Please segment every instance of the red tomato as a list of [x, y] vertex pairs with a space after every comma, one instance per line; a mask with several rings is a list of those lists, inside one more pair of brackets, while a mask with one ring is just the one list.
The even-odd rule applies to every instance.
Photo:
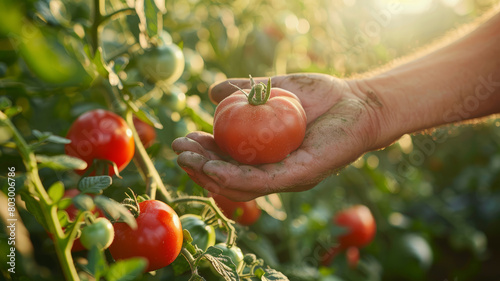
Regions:
[[233, 201], [221, 195], [210, 193], [209, 196], [213, 198], [218, 206], [227, 217], [236, 221], [236, 222], [246, 226], [254, 224], [259, 218], [261, 214], [261, 210], [258, 206], [255, 200], [253, 200], [246, 202], [239, 202]]
[[117, 260], [127, 259], [133, 257], [144, 257], [148, 262], [147, 272], [159, 269], [168, 265], [174, 261], [181, 251], [183, 240], [183, 232], [180, 220], [175, 211], [169, 206], [161, 201], [153, 200], [148, 200], [139, 203], [140, 213], [136, 219], [137, 223], [137, 229], [130, 228], [126, 223], [120, 222], [114, 224], [115, 235], [114, 240], [109, 249], [113, 257]]
[[[112, 112], [100, 109], [96, 109], [85, 113], [78, 117], [71, 126], [66, 137], [71, 140], [72, 143], [66, 144], [65, 149], [67, 155], [77, 157], [87, 162], [88, 166], [92, 165], [94, 159], [105, 159], [114, 162], [117, 166], [119, 171], [123, 170], [128, 164], [134, 155], [135, 149], [131, 130], [127, 125], [124, 119]], [[114, 175], [113, 169], [110, 166], [109, 175]], [[87, 170], [76, 170], [77, 173], [82, 174]]]
[[151, 146], [155, 141], [156, 137], [156, 132], [154, 128], [152, 126], [138, 118], [134, 116], [133, 120], [135, 128], [144, 147], [147, 148]]
[[304, 138], [307, 120], [305, 112], [298, 98], [291, 92], [278, 88], [272, 88], [264, 94], [270, 98], [262, 103], [259, 87], [263, 85], [252, 86], [257, 94], [247, 96], [238, 90], [219, 103], [214, 114], [214, 138], [218, 146], [238, 162], [251, 165], [280, 162], [291, 152], [297, 149], [301, 144]]
[[362, 205], [356, 205], [343, 210], [336, 214], [334, 218], [334, 224], [348, 228], [348, 232], [338, 237], [339, 242], [344, 248], [351, 247], [363, 247], [373, 240], [376, 230], [376, 225], [372, 214], [366, 206]]

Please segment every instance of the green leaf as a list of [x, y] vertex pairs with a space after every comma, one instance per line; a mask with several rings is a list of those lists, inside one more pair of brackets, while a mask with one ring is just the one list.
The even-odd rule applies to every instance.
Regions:
[[190, 266], [186, 259], [185, 259], [183, 255], [179, 255], [174, 261], [171, 265], [175, 276], [178, 276], [190, 270], [191, 267]]
[[63, 210], [58, 210], [57, 213], [58, 219], [61, 225], [61, 227], [66, 227], [69, 223], [69, 216], [67, 212]]
[[135, 7], [136, 12], [139, 18], [139, 29], [143, 37], [140, 43], [142, 47], [147, 47], [147, 38], [151, 38], [157, 36], [162, 29], [162, 11], [159, 9], [154, 0], [137, 0]]
[[72, 198], [62, 198], [57, 204], [57, 208], [63, 210], [67, 209], [72, 203]]
[[289, 279], [282, 273], [274, 269], [267, 267], [269, 268], [264, 269], [265, 273], [263, 277], [262, 275], [262, 280], [277, 281], [288, 281]]
[[225, 280], [230, 281], [240, 280], [238, 275], [236, 266], [230, 258], [222, 255], [222, 250], [216, 248], [212, 246], [207, 249], [207, 250], [203, 255], [205, 259], [207, 259], [215, 270], [217, 271], [219, 275], [223, 277]]
[[0, 110], [4, 110], [12, 106], [12, 102], [6, 97], [2, 96], [1, 98], [0, 96]]
[[34, 216], [38, 223], [39, 223], [48, 231], [48, 227], [44, 216], [43, 211], [40, 207], [39, 199], [36, 197], [32, 196], [29, 192], [25, 191], [20, 193], [21, 195], [22, 200], [25, 202], [27, 210]]
[[72, 169], [82, 170], [87, 167], [87, 163], [84, 161], [78, 158], [65, 155], [48, 156], [44, 155], [36, 155], [37, 162], [41, 163], [40, 168], [46, 167], [50, 168], [54, 170], [74, 170]]
[[47, 191], [50, 198], [52, 199], [53, 203], [56, 203], [63, 198], [65, 189], [63, 183], [58, 181], [49, 187], [48, 191]]
[[143, 108], [141, 108], [141, 109], [135, 112], [136, 117], [145, 122], [153, 126], [158, 129], [163, 129], [163, 125], [160, 122], [157, 117], [152, 114], [147, 110], [146, 110]]
[[71, 199], [76, 208], [83, 211], [89, 211], [93, 210], [94, 206], [95, 206], [93, 198], [91, 196], [84, 194], [80, 194]]
[[92, 177], [88, 177], [82, 178], [78, 184], [78, 188], [82, 193], [101, 194], [103, 190], [110, 186], [112, 183], [112, 178], [109, 176], [94, 176]]
[[147, 265], [146, 259], [142, 258], [131, 258], [126, 260], [116, 262], [116, 263], [111, 265], [108, 270], [106, 274], [106, 280], [111, 281], [129, 281], [133, 280], [141, 275], [145, 269]]
[[16, 115], [22, 111], [22, 108], [18, 106], [14, 106], [9, 108], [8, 108], [4, 111], [5, 115], [6, 115], [10, 118], [11, 118]]
[[107, 197], [103, 196], [96, 196], [94, 199], [95, 204], [104, 212], [109, 219], [116, 221], [122, 221], [126, 223], [133, 229], [137, 229], [137, 223], [134, 217], [128, 210], [128, 209], [119, 203]]
[[59, 144], [66, 144], [71, 143], [71, 140], [58, 136], [54, 135], [50, 132], [41, 132], [37, 130], [33, 130], [32, 132], [35, 137], [40, 141], [45, 141], [54, 143]]
[[97, 246], [94, 246], [89, 250], [88, 255], [88, 263], [87, 267], [89, 271], [96, 279], [96, 280], [100, 280], [100, 277], [104, 275], [104, 273], [107, 269], [107, 265], [103, 251], [99, 250]]

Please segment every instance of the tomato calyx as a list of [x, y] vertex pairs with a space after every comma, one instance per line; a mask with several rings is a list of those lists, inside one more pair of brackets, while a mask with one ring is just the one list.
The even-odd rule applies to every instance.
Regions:
[[81, 178], [82, 179], [89, 176], [100, 175], [109, 175], [109, 166], [111, 166], [114, 173], [118, 178], [122, 179], [121, 175], [120, 175], [118, 167], [115, 162], [111, 161], [107, 159], [94, 159], [91, 166], [84, 173]]
[[146, 195], [142, 196], [141, 195], [137, 196], [130, 188], [131, 195], [128, 193], [126, 193], [127, 197], [123, 200], [121, 204], [127, 208], [132, 214], [136, 219], [139, 215], [140, 215], [141, 211], [139, 203], [150, 199]]
[[233, 84], [230, 84], [235, 87], [240, 91], [247, 96], [249, 104], [256, 106], [266, 104], [270, 97], [272, 85], [271, 84], [271, 78], [268, 79], [267, 85], [262, 82], [256, 84], [252, 76], [250, 74], [250, 81], [251, 89], [249, 93], [248, 94], [243, 90], [239, 87]]

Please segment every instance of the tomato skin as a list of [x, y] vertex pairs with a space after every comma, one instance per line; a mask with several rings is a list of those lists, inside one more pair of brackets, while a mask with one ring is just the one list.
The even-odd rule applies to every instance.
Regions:
[[374, 238], [376, 231], [376, 224], [372, 214], [366, 206], [362, 205], [354, 205], [337, 213], [334, 218], [334, 224], [348, 228], [348, 233], [342, 235], [338, 237], [339, 244], [344, 248], [353, 247], [362, 247], [370, 243]]
[[164, 44], [159, 46], [146, 49], [143, 54], [138, 57], [138, 62], [137, 64], [139, 71], [145, 78], [154, 83], [160, 81], [164, 81], [172, 83], [178, 80], [181, 76], [183, 72], [185, 64], [184, 56], [182, 51], [176, 44]]
[[215, 246], [216, 237], [215, 230], [213, 226], [206, 224], [200, 216], [191, 214], [186, 214], [180, 217], [181, 224], [183, 228], [189, 231], [193, 240], [192, 244], [197, 246], [205, 252], [210, 246]]
[[107, 249], [111, 244], [113, 240], [114, 236], [114, 230], [113, 226], [110, 221], [105, 218], [100, 217], [95, 220], [92, 224], [86, 226], [82, 229], [82, 233], [80, 239], [81, 243], [85, 248], [90, 250], [92, 247], [97, 246], [99, 250]]
[[149, 147], [155, 142], [156, 138], [156, 132], [154, 128], [152, 126], [138, 118], [134, 116], [133, 120], [134, 126], [144, 147], [147, 148]]
[[[258, 206], [255, 200], [253, 200], [246, 202], [239, 202], [233, 201], [221, 195], [213, 193], [209, 193], [208, 195], [214, 199], [217, 205], [227, 217], [234, 220], [238, 223], [242, 225], [248, 226], [253, 224], [260, 218], [261, 214], [261, 210]], [[241, 211], [241, 215], [238, 215]]]
[[347, 262], [350, 268], [354, 268], [353, 269], [357, 267], [360, 257], [360, 253], [358, 248], [356, 247], [348, 247], [346, 250], [346, 256]]
[[161, 201], [153, 200], [148, 200], [139, 203], [140, 213], [136, 219], [137, 223], [137, 229], [130, 228], [126, 223], [118, 222], [114, 224], [115, 232], [114, 240], [109, 249], [115, 260], [121, 260], [133, 257], [144, 257], [149, 262], [146, 271], [151, 271], [159, 269], [168, 265], [174, 261], [181, 251], [183, 240], [182, 228], [180, 219], [174, 210], [169, 206]]
[[214, 138], [218, 146], [238, 162], [245, 164], [253, 165], [278, 162], [282, 160], [291, 152], [297, 149], [304, 139], [307, 121], [306, 115], [298, 98], [292, 93], [279, 88], [271, 88], [270, 99], [263, 105], [253, 105], [249, 103], [247, 96], [240, 91], [235, 92], [220, 102], [214, 114]]
[[[119, 171], [123, 170], [131, 160], [135, 151], [134, 140], [130, 129], [123, 118], [112, 112], [100, 109], [89, 111], [83, 114], [76, 119], [71, 126], [67, 134], [66, 138], [70, 139], [71, 143], [65, 145], [65, 150], [67, 155], [76, 157], [85, 161], [88, 165], [85, 170], [75, 170], [78, 174], [82, 175], [88, 168], [92, 164], [94, 159], [105, 159], [114, 162], [117, 166]], [[109, 166], [109, 176], [115, 175], [113, 169]]]

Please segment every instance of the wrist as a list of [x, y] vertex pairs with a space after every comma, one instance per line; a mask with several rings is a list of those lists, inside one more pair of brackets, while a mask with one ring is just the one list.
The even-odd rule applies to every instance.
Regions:
[[352, 92], [364, 102], [369, 118], [368, 126], [365, 130], [366, 147], [368, 151], [376, 150], [388, 146], [399, 139], [405, 133], [405, 128], [401, 126], [403, 122], [398, 122], [402, 117], [401, 111], [397, 110], [404, 107], [398, 106], [396, 100], [389, 98], [389, 95], [383, 95], [387, 92], [381, 89], [387, 88], [382, 81], [371, 81], [371, 79], [354, 79], [346, 81]]

